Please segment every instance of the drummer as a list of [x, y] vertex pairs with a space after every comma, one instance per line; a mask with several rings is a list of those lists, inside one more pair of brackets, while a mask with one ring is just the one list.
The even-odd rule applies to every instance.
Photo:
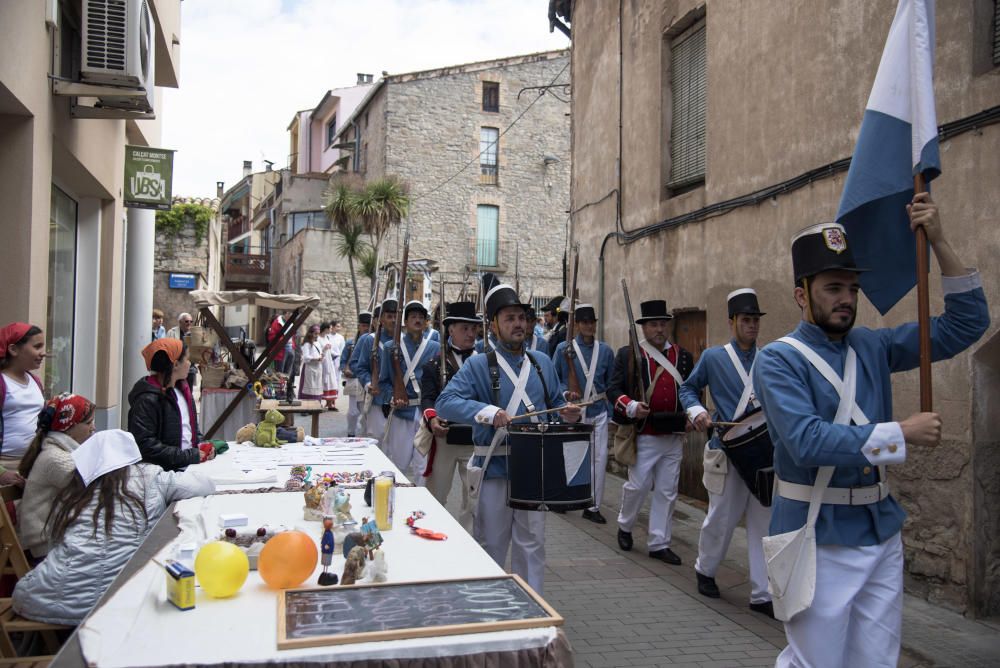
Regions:
[[606, 391], [610, 382], [615, 355], [610, 346], [596, 339], [597, 321], [596, 312], [592, 304], [577, 304], [574, 319], [579, 332], [571, 343], [576, 374], [583, 396], [568, 390], [568, 369], [567, 342], [559, 343], [555, 351], [554, 361], [567, 401], [592, 402], [586, 409], [584, 421], [593, 425], [594, 461], [594, 506], [583, 511], [583, 518], [598, 524], [606, 524], [606, 520], [600, 512], [600, 505], [602, 501], [608, 453], [608, 403], [606, 399]]
[[[745, 514], [751, 587], [749, 606], [751, 610], [773, 617], [771, 597], [767, 590], [767, 576], [761, 541], [767, 533], [770, 517], [770, 509], [762, 505], [727, 459], [717, 433], [706, 444], [703, 482], [709, 494], [709, 509], [701, 529], [695, 570], [699, 593], [710, 598], [720, 598], [720, 591], [715, 581], [715, 574], [727, 550], [736, 526]], [[692, 373], [680, 388], [680, 398], [690, 420], [698, 431], [705, 432], [716, 421], [736, 421], [750, 408], [756, 408], [749, 376], [757, 350], [756, 343], [762, 314], [754, 289], [744, 288], [730, 292], [727, 298], [728, 314], [732, 338], [727, 344], [705, 349]], [[713, 417], [701, 403], [700, 395], [708, 386], [716, 409]], [[770, 461], [770, 442], [766, 459]]]
[[514, 510], [506, 505], [507, 460], [504, 428], [518, 415], [547, 408], [562, 408], [557, 415], [567, 422], [579, 422], [582, 409], [564, 401], [552, 361], [545, 355], [525, 350], [524, 344], [529, 325], [526, 316], [527, 305], [523, 304], [512, 286], [500, 283], [487, 293], [485, 301], [487, 317], [498, 344], [489, 354], [471, 356], [447, 385], [436, 402], [437, 417], [450, 422], [473, 425], [474, 455], [469, 467], [470, 489], [476, 482], [476, 468], [485, 469], [485, 478], [473, 491], [472, 505], [474, 510], [476, 538], [495, 562], [503, 568], [509, 549], [511, 553], [511, 570], [525, 579], [534, 590], [541, 593], [543, 589], [545, 516], [543, 511]]

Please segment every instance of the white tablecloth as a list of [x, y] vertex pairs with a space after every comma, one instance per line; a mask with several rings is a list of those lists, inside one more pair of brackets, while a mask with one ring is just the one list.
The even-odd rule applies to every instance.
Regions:
[[247, 444], [238, 444], [230, 442], [230, 450], [197, 467], [199, 471], [212, 477], [219, 490], [242, 489], [252, 489], [264, 487], [283, 487], [290, 475], [291, 466], [300, 464], [312, 467], [311, 475], [316, 478], [324, 473], [345, 471], [354, 472], [369, 470], [376, 474], [385, 471], [393, 471], [398, 482], [407, 483], [407, 479], [377, 447], [346, 445], [342, 447], [318, 446], [309, 446], [302, 444], [287, 444], [279, 448], [260, 448]]
[[[164, 571], [150, 562], [80, 627], [79, 636], [87, 664], [110, 668], [192, 664], [255, 663], [302, 658], [329, 661], [372, 661], [468, 655], [486, 652], [508, 652], [548, 646], [558, 637], [556, 627], [402, 640], [278, 651], [276, 593], [267, 588], [254, 570], [240, 592], [231, 599], [211, 599], [198, 588], [195, 610], [178, 611], [167, 602]], [[494, 576], [503, 572], [433, 497], [423, 488], [398, 488], [393, 530], [383, 533], [390, 582]], [[176, 504], [182, 532], [176, 543], [216, 534], [218, 514], [239, 512], [249, 515], [250, 525], [285, 524], [307, 531], [318, 543], [321, 523], [302, 521], [302, 495], [294, 493], [219, 495], [188, 500]], [[404, 521], [411, 511], [419, 509], [427, 513], [419, 525], [448, 534], [449, 540], [441, 542], [422, 539], [409, 532]], [[357, 519], [369, 511], [363, 502], [361, 489], [350, 491], [353, 513]], [[331, 569], [340, 576], [345, 559], [337, 552]], [[319, 565], [304, 585], [314, 585], [321, 569]], [[162, 558], [170, 555], [171, 545], [159, 553]]]
[[[201, 390], [201, 411], [198, 422], [202, 432], [206, 434], [208, 430], [236, 396], [239, 390], [229, 389], [210, 388]], [[257, 399], [251, 394], [247, 394], [211, 438], [230, 440], [234, 439], [238, 430], [245, 425], [258, 422], [258, 416], [255, 409]]]

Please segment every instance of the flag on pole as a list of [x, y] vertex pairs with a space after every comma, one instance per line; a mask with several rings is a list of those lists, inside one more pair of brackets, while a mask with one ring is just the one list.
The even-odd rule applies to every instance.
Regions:
[[882, 314], [886, 313], [916, 284], [916, 255], [913, 235], [905, 207], [914, 195], [913, 177], [922, 172], [928, 183], [941, 173], [933, 86], [934, 34], [934, 0], [899, 0], [865, 112], [836, 219], [846, 228], [858, 266], [870, 268], [860, 279], [863, 292]]

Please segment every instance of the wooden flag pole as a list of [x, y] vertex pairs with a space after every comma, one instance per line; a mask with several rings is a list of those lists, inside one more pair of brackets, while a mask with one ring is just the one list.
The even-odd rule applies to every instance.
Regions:
[[[933, 412], [933, 402], [932, 395], [930, 318], [929, 299], [929, 259], [927, 249], [928, 242], [926, 232], [922, 225], [915, 229], [918, 314], [920, 368], [920, 408], [922, 412]], [[926, 184], [923, 174], [919, 173], [914, 178], [914, 194], [926, 192]]]

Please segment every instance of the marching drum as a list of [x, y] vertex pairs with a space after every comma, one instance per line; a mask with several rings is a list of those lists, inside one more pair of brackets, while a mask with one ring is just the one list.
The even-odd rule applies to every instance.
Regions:
[[730, 427], [721, 433], [720, 441], [728, 458], [753, 495], [766, 507], [771, 505], [774, 479], [773, 456], [773, 445], [769, 435], [765, 417], [762, 408], [758, 407], [748, 411]]
[[510, 424], [508, 428], [508, 505], [512, 508], [526, 510], [576, 510], [593, 506], [593, 465], [592, 424], [536, 423]]

